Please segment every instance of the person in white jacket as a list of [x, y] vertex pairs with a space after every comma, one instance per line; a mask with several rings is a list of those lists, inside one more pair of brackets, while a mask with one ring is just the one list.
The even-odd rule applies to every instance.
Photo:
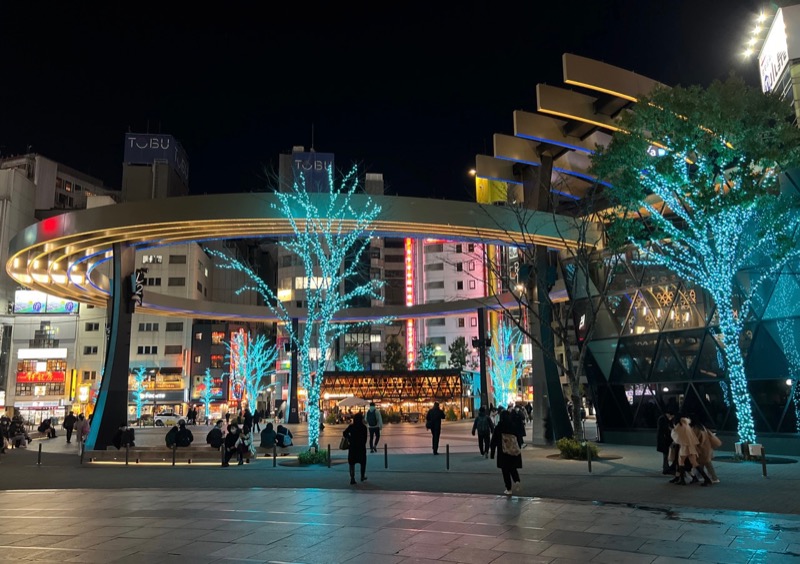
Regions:
[[672, 440], [679, 445], [678, 461], [676, 475], [670, 482], [681, 485], [687, 485], [685, 478], [687, 460], [691, 469], [697, 471], [704, 479], [706, 484], [710, 484], [711, 480], [705, 473], [702, 467], [698, 462], [698, 448], [699, 442], [698, 438], [691, 427], [691, 419], [685, 416], [680, 418], [679, 422], [674, 426], [671, 432]]

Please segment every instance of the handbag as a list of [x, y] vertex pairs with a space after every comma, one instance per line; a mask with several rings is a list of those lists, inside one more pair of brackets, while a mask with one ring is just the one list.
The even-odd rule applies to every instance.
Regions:
[[516, 436], [512, 434], [506, 433], [501, 433], [502, 445], [502, 450], [505, 454], [513, 456], [517, 456], [521, 454], [521, 451]]
[[340, 441], [339, 448], [341, 450], [349, 450], [350, 444], [348, 438], [344, 436], [343, 435]]

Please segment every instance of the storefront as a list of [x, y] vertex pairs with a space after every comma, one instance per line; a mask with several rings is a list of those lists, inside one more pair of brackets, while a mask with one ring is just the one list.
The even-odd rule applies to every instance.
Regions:
[[[150, 391], [147, 390], [140, 393], [143, 415], [153, 415], [158, 413], [171, 411], [175, 413], [185, 415], [187, 410], [186, 406], [188, 398], [186, 396], [186, 390], [172, 391], [162, 391], [158, 390]], [[136, 420], [137, 403], [137, 393], [133, 391], [129, 391], [128, 406], [129, 420], [133, 421]]]
[[62, 419], [69, 404], [65, 399], [66, 393], [67, 348], [28, 349], [19, 349], [17, 356], [18, 360], [16, 373], [14, 406], [29, 425], [38, 425], [43, 419], [54, 418]]

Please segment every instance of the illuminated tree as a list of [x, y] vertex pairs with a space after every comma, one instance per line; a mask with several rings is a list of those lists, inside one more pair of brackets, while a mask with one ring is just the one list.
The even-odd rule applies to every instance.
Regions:
[[407, 362], [404, 350], [402, 345], [398, 339], [393, 335], [390, 335], [387, 339], [385, 350], [385, 358], [383, 364], [385, 370], [398, 371], [407, 369]]
[[277, 345], [269, 346], [265, 335], [259, 334], [254, 337], [249, 333], [241, 331], [234, 334], [230, 342], [224, 342], [228, 351], [227, 358], [227, 363], [230, 368], [230, 376], [235, 386], [238, 382], [244, 391], [244, 396], [247, 400], [251, 412], [255, 410], [258, 396], [265, 387], [264, 379], [269, 375], [275, 372], [275, 363], [278, 356]]
[[337, 369], [344, 372], [350, 372], [361, 371], [364, 369], [357, 351], [354, 347], [350, 347], [336, 364]]
[[491, 345], [486, 352], [491, 362], [490, 371], [492, 383], [494, 405], [500, 406], [515, 402], [517, 394], [516, 380], [521, 377], [526, 362], [522, 356], [521, 346], [523, 342], [523, 333], [511, 323], [506, 321], [501, 321], [495, 334], [491, 336]]
[[424, 344], [419, 344], [417, 352], [417, 368], [421, 370], [433, 370], [438, 368], [438, 361], [436, 357], [436, 347], [431, 343], [426, 343]]
[[[291, 321], [297, 314], [288, 311], [269, 286], [246, 264], [226, 254], [209, 249], [209, 253], [221, 259], [220, 267], [244, 272], [251, 282], [239, 291], [256, 290], [264, 299], [266, 304], [281, 321], [298, 353], [298, 368], [301, 382], [307, 393], [309, 445], [318, 445], [320, 414], [320, 391], [330, 351], [337, 338], [349, 331], [372, 323], [343, 323], [335, 321], [335, 315], [360, 299], [380, 300], [381, 281], [365, 278], [361, 270], [362, 259], [369, 248], [373, 223], [382, 209], [367, 194], [356, 194], [358, 183], [355, 166], [336, 187], [332, 171], [329, 166], [327, 182], [322, 186], [306, 188], [305, 175], [298, 175], [293, 185], [285, 192], [275, 192], [278, 202], [274, 207], [289, 221], [295, 236], [280, 240], [279, 244], [284, 250], [297, 256], [305, 271], [303, 291], [307, 305], [305, 322], [294, 332]], [[388, 320], [378, 320], [373, 323], [382, 323]]]
[[210, 368], [206, 368], [202, 383], [199, 387], [200, 397], [204, 404], [207, 424], [210, 421], [211, 403], [214, 395], [213, 392], [213, 378], [210, 371]]
[[469, 350], [464, 337], [460, 336], [452, 342], [448, 349], [449, 355], [448, 365], [459, 370], [463, 370], [467, 364], [467, 359], [469, 355]]
[[612, 246], [630, 244], [639, 251], [639, 264], [665, 266], [681, 277], [706, 289], [715, 302], [719, 323], [715, 336], [722, 348], [731, 397], [736, 411], [739, 439], [744, 442], [756, 441], [751, 401], [745, 373], [740, 338], [758, 290], [798, 253], [794, 240], [797, 223], [796, 190], [780, 190], [778, 174], [800, 165], [800, 131], [791, 124], [792, 108], [775, 97], [762, 95], [735, 77], [703, 89], [699, 87], [660, 89], [643, 99], [621, 119], [621, 131], [615, 134], [610, 144], [593, 157], [593, 171], [614, 186], [606, 192], [617, 207], [608, 217]]
[[147, 377], [147, 371], [144, 366], [140, 366], [134, 369], [134, 394], [136, 409], [136, 418], [140, 425], [141, 423], [142, 408], [144, 403], [144, 395], [145, 389], [144, 382]]

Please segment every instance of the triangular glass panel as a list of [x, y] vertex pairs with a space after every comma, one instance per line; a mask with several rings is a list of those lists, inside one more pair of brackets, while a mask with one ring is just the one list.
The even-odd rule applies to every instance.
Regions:
[[618, 339], [604, 339], [602, 340], [593, 340], [588, 343], [589, 350], [594, 358], [597, 366], [607, 381], [610, 379], [611, 371], [617, 351]]
[[[684, 381], [688, 379], [686, 368], [682, 359], [677, 355], [674, 345], [676, 341], [680, 344], [684, 343], [682, 338], [674, 333], [662, 334], [655, 355], [653, 369], [650, 376], [650, 380], [660, 382]], [[699, 352], [699, 340], [695, 345]]]
[[621, 335], [640, 335], [658, 332], [664, 320], [664, 311], [659, 301], [658, 292], [654, 292], [652, 288], [646, 288], [636, 294], [631, 311], [625, 326], [622, 331]]
[[787, 317], [796, 317], [800, 316], [800, 278], [794, 272], [790, 272], [784, 269], [784, 273], [775, 281], [775, 288], [769, 300], [767, 307], [762, 316], [763, 320], [777, 319]]
[[595, 307], [597, 308], [597, 312], [595, 320], [595, 327], [593, 337], [597, 338], [613, 336], [617, 337], [619, 333], [619, 329], [616, 322], [607, 308], [601, 301], [602, 298], [596, 298]]
[[683, 328], [681, 322], [683, 318], [674, 311], [673, 307], [678, 297], [678, 285], [670, 283], [665, 285], [659, 285], [651, 287], [644, 291], [646, 296], [648, 291], [652, 294], [651, 301], [655, 301], [657, 305], [656, 314], [659, 329], [663, 331], [676, 328]]
[[724, 366], [724, 359], [722, 351], [717, 343], [717, 339], [710, 331], [706, 331], [703, 337], [700, 347], [700, 353], [690, 377], [694, 380], [708, 380], [723, 381], [725, 373]]
[[609, 378], [609, 382], [613, 383], [634, 382], [642, 382], [644, 378], [632, 356], [628, 350], [628, 338], [623, 343], [622, 339], [618, 342], [617, 351]]
[[[648, 335], [641, 335], [620, 339], [619, 352], [615, 365], [625, 363], [623, 366], [624, 371], [619, 374], [619, 377], [624, 379], [617, 381], [632, 382], [642, 382], [648, 380], [658, 339], [658, 334], [650, 334]], [[617, 373], [614, 369], [611, 376], [616, 377]]]
[[800, 318], [786, 318], [778, 320], [762, 323], [762, 330], [768, 332], [772, 339], [781, 350], [786, 360], [789, 373], [788, 376], [793, 377], [800, 376]]
[[[752, 330], [753, 338], [746, 352], [746, 360], [745, 369], [749, 380], [761, 379], [773, 381], [779, 379], [782, 383], [791, 375], [787, 359], [782, 346], [780, 335], [775, 338], [775, 331], [766, 326], [771, 325], [774, 329], [777, 324], [773, 323], [768, 324], [760, 323]], [[768, 371], [762, 368], [769, 366]], [[787, 345], [794, 346], [794, 342]], [[787, 335], [787, 340], [792, 338]]]
[[615, 322], [617, 334], [622, 333], [635, 299], [636, 293], [633, 293], [617, 294], [606, 296], [606, 303], [609, 311]]
[[607, 274], [608, 278], [608, 293], [614, 293], [624, 291], [633, 291], [638, 287], [640, 276], [638, 278], [632, 270], [630, 262], [626, 260], [625, 255], [619, 254], [610, 256], [605, 259], [605, 264], [609, 271]]

